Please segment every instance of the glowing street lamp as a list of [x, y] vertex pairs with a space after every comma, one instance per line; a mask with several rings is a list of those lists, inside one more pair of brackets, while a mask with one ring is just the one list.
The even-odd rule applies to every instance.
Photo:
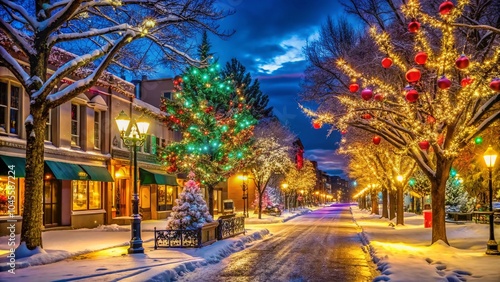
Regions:
[[120, 136], [126, 146], [133, 149], [133, 162], [134, 172], [133, 193], [132, 206], [131, 235], [130, 246], [128, 250], [128, 254], [137, 253], [144, 253], [144, 249], [142, 245], [143, 242], [141, 238], [141, 217], [139, 214], [139, 200], [137, 183], [138, 181], [137, 174], [137, 148], [142, 146], [146, 140], [146, 136], [149, 126], [148, 120], [143, 115], [134, 121], [130, 119], [126, 113], [122, 110], [115, 120], [120, 133]]
[[249, 217], [248, 208], [248, 186], [247, 184], [248, 176], [246, 172], [242, 173], [244, 174], [238, 176], [239, 179], [242, 180], [242, 189], [243, 193], [242, 197], [243, 201], [243, 213], [244, 217]]
[[488, 148], [483, 155], [485, 162], [489, 172], [489, 213], [490, 211], [489, 218], [489, 224], [490, 234], [489, 239], [487, 243], [487, 247], [486, 254], [491, 255], [500, 255], [500, 253], [498, 249], [498, 245], [494, 237], [494, 218], [492, 202], [493, 198], [492, 179], [492, 170], [495, 164], [497, 156], [497, 152], [493, 150], [492, 146], [490, 144]]
[[285, 207], [283, 208], [287, 209], [288, 207], [287, 194], [286, 196], [287, 190], [289, 185], [287, 183], [283, 183], [281, 184], [282, 188], [282, 189], [284, 193], [284, 205]]

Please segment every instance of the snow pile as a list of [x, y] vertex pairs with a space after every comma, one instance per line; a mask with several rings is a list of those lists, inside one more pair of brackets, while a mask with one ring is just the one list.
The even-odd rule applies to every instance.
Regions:
[[110, 225], [100, 225], [97, 227], [93, 229], [89, 229], [89, 230], [100, 231], [110, 232], [125, 231], [130, 231], [130, 226], [121, 226], [116, 224], [112, 224]]
[[28, 257], [39, 254], [46, 254], [46, 251], [42, 249], [39, 247], [37, 247], [33, 250], [29, 250], [25, 242], [23, 242], [16, 248], [15, 253], [15, 257], [18, 259]]
[[280, 217], [263, 214], [262, 215], [262, 219], [258, 219], [258, 215], [256, 214], [252, 215], [252, 217], [245, 219], [245, 224], [262, 224], [281, 223], [285, 222], [294, 218], [301, 215], [311, 212], [311, 209], [306, 208], [302, 208], [297, 210], [293, 212], [283, 212]]

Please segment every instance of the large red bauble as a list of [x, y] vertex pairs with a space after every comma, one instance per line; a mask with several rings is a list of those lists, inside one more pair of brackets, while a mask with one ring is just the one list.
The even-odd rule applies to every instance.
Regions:
[[464, 87], [468, 86], [468, 85], [472, 84], [473, 80], [473, 79], [469, 77], [466, 77], [462, 79], [461, 82], [461, 86]]
[[412, 89], [407, 92], [405, 97], [408, 102], [413, 103], [417, 101], [419, 96], [418, 92], [416, 90]]
[[319, 129], [323, 126], [322, 125], [320, 122], [316, 121], [314, 121], [313, 124], [313, 128], [315, 129]]
[[457, 68], [462, 70], [463, 69], [467, 68], [469, 65], [469, 60], [466, 56], [462, 54], [456, 61], [455, 64]]
[[381, 137], [379, 136], [374, 136], [372, 140], [375, 145], [378, 145], [381, 141]]
[[490, 83], [490, 88], [496, 92], [500, 92], [500, 79], [498, 78], [494, 78]]
[[454, 7], [454, 4], [450, 1], [444, 1], [439, 7], [439, 13], [442, 15], [448, 15]]
[[420, 65], [424, 65], [425, 64], [428, 57], [427, 53], [425, 52], [419, 52], [415, 55], [414, 60], [415, 62]]
[[432, 124], [436, 122], [436, 120], [433, 116], [429, 115], [428, 115], [426, 120], [428, 124]]
[[384, 95], [380, 93], [378, 93], [374, 95], [374, 100], [379, 101], [383, 101], [384, 97]]
[[427, 150], [430, 146], [430, 143], [426, 140], [424, 140], [418, 143], [419, 147], [423, 150]]
[[451, 84], [451, 81], [443, 75], [437, 82], [438, 87], [442, 90], [446, 90], [446, 89], [450, 88]]
[[408, 25], [408, 31], [411, 33], [415, 33], [419, 30], [420, 26], [420, 23], [414, 19], [414, 20], [411, 21]]
[[352, 93], [354, 93], [358, 91], [359, 89], [359, 85], [356, 83], [351, 83], [349, 86], [349, 91]]
[[406, 72], [406, 78], [409, 83], [413, 83], [418, 81], [421, 77], [421, 74], [419, 70], [415, 68], [412, 68]]
[[370, 100], [371, 99], [373, 95], [373, 91], [371, 89], [367, 88], [365, 88], [361, 93], [361, 97], [366, 101]]
[[368, 113], [364, 113], [366, 114], [362, 114], [361, 117], [363, 119], [368, 120], [372, 118], [372, 115]]
[[391, 58], [387, 57], [383, 59], [382, 59], [381, 63], [384, 68], [388, 68], [392, 66], [393, 62]]

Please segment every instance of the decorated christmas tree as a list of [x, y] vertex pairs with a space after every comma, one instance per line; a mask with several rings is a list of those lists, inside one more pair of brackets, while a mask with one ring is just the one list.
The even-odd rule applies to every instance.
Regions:
[[176, 230], [181, 229], [195, 229], [200, 228], [205, 224], [213, 221], [212, 217], [208, 211], [208, 208], [200, 189], [199, 185], [195, 180], [195, 174], [191, 171], [188, 176], [189, 180], [185, 184], [179, 199], [176, 199], [176, 205], [172, 208], [173, 211], [167, 221], [167, 229], [172, 229]]
[[[213, 213], [213, 188], [220, 182], [225, 180], [242, 166], [243, 159], [251, 153], [250, 147], [253, 128], [256, 121], [250, 111], [250, 106], [246, 104], [243, 95], [237, 91], [232, 81], [221, 78], [220, 67], [217, 63], [212, 63], [205, 67], [199, 68], [192, 67], [187, 69], [183, 76], [179, 76], [174, 79], [174, 98], [165, 100], [161, 107], [165, 114], [164, 122], [174, 130], [182, 132], [183, 136], [182, 141], [173, 143], [165, 147], [160, 157], [162, 162], [170, 173], [194, 170], [208, 190], [209, 211]], [[209, 61], [206, 50], [200, 48], [201, 60]]]

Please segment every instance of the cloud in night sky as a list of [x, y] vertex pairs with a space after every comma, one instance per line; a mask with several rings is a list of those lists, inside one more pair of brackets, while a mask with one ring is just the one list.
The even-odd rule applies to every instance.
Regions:
[[332, 175], [344, 175], [345, 160], [335, 154], [336, 144], [340, 137], [336, 134], [327, 138], [328, 129], [324, 128], [317, 130], [313, 129], [310, 118], [306, 117], [298, 107], [298, 94], [300, 90], [299, 84], [303, 78], [303, 73], [307, 66], [303, 50], [307, 42], [318, 38], [320, 28], [326, 21], [328, 16], [334, 17], [342, 12], [342, 6], [336, 1], [329, 1], [277, 0], [270, 1], [234, 0], [219, 0], [216, 5], [221, 9], [233, 9], [235, 13], [219, 22], [221, 31], [236, 31], [231, 37], [224, 39], [208, 35], [212, 46], [211, 50], [222, 66], [232, 58], [237, 58], [246, 68], [253, 78], [260, 81], [262, 91], [270, 97], [270, 106], [273, 106], [275, 115], [284, 123], [288, 125], [294, 133], [298, 135], [304, 145], [305, 154], [308, 159], [317, 161], [320, 169]]

